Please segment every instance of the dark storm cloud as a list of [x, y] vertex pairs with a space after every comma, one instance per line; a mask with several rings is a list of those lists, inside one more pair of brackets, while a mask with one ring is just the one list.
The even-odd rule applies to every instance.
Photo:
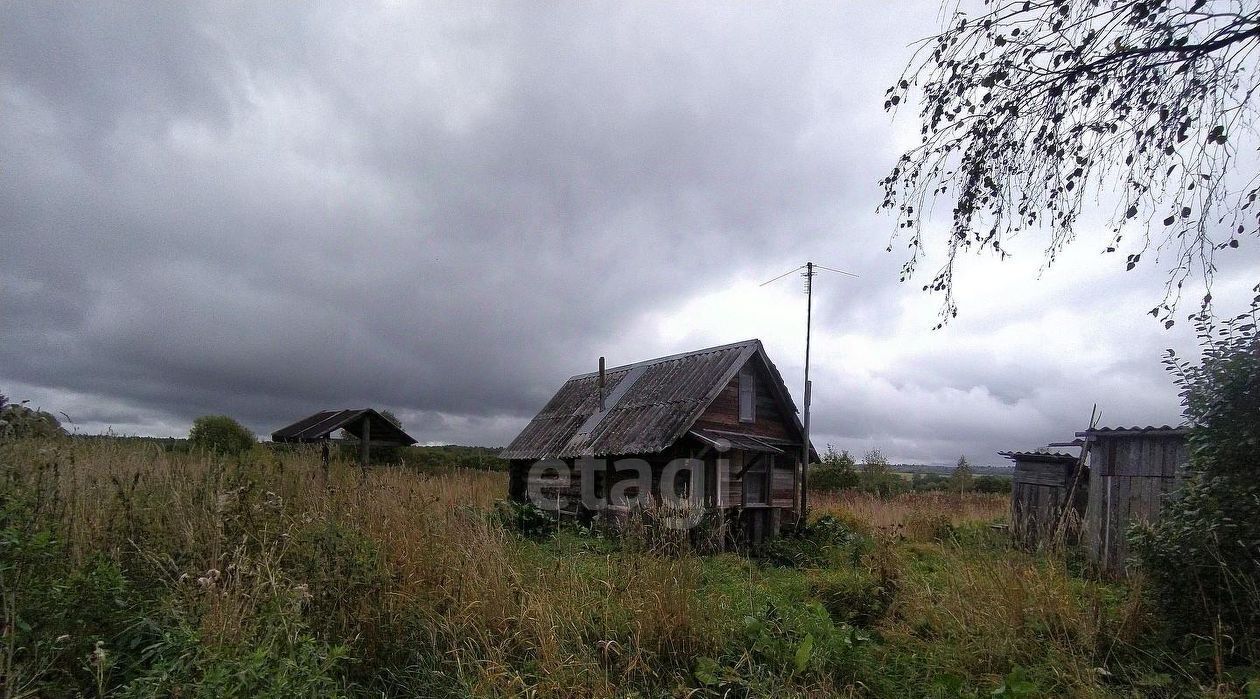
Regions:
[[315, 408], [369, 405], [392, 408], [421, 440], [504, 444], [569, 374], [589, 370], [603, 353], [615, 364], [760, 335], [798, 397], [801, 389], [800, 297], [747, 289], [809, 258], [861, 274], [820, 278], [815, 310], [815, 441], [858, 450], [880, 445], [892, 458], [940, 461], [964, 453], [988, 463], [997, 449], [1034, 447], [1080, 428], [1095, 400], [1118, 422], [1176, 420], [1175, 392], [1157, 361], [1164, 345], [1186, 346], [1139, 315], [1159, 299], [1162, 270], [1120, 275], [1091, 257], [1066, 257], [1038, 280], [1035, 242], [1000, 269], [969, 257], [959, 292], [963, 315], [945, 331], [929, 332], [937, 300], [896, 282], [905, 240], [886, 253], [893, 222], [876, 214], [877, 180], [918, 132], [912, 119], [891, 125], [879, 106], [908, 54], [907, 43], [935, 28], [936, 2], [886, 4], [865, 13], [830, 4], [328, 4], [17, 4], [0, 20], [0, 390], [70, 414], [83, 428], [177, 435], [199, 414], [227, 412], [264, 433]]
[[93, 421], [144, 425], [144, 414], [175, 424], [203, 412], [232, 412], [263, 429], [315, 407], [367, 404], [394, 406], [433, 426], [522, 418], [537, 407], [576, 361], [587, 362], [643, 312], [697, 292], [722, 274], [828, 233], [825, 221], [841, 207], [870, 208], [857, 194], [869, 186], [870, 172], [837, 155], [833, 118], [844, 130], [841, 147], [876, 131], [869, 123], [844, 123], [853, 45], [836, 44], [844, 13], [824, 6], [538, 6], [237, 6], [232, 11], [169, 5], [25, 5], [5, 13], [0, 69], [6, 118], [0, 124], [0, 231], [4, 244], [0, 377], [39, 390], [111, 398], [115, 413], [92, 412]]

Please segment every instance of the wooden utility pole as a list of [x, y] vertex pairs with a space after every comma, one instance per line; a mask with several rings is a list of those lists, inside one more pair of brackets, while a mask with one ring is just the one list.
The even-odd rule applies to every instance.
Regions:
[[803, 441], [800, 464], [800, 476], [798, 480], [800, 487], [800, 510], [798, 514], [798, 521], [803, 523], [806, 519], [808, 504], [808, 470], [811, 456], [810, 451], [810, 408], [812, 396], [812, 387], [809, 376], [812, 315], [812, 280], [819, 269], [855, 277], [859, 275], [821, 265], [809, 261], [803, 265], [761, 284], [765, 286], [803, 268], [804, 288], [807, 298], [806, 338], [804, 373], [804, 395], [802, 415]]
[[807, 515], [808, 501], [808, 471], [810, 460], [810, 412], [811, 386], [809, 377], [810, 365], [810, 351], [812, 316], [812, 280], [815, 273], [813, 261], [806, 263], [805, 282], [805, 288], [807, 296], [807, 314], [804, 377], [803, 416], [803, 429], [804, 443], [802, 447], [801, 470], [800, 520], [804, 522]]

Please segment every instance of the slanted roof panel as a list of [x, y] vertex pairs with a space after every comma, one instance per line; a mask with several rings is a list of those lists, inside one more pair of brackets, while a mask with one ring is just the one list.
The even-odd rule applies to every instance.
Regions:
[[607, 405], [607, 414], [595, 424], [588, 435], [577, 435], [578, 431], [598, 409], [598, 373], [582, 374], [570, 378], [539, 413], [499, 456], [510, 459], [573, 458], [586, 455], [596, 456], [653, 453], [664, 450], [685, 433], [695, 419], [738, 368], [760, 349], [760, 341], [751, 340], [692, 352], [670, 356], [606, 370], [608, 395], [617, 393], [617, 384], [634, 369], [637, 377], [614, 405]]
[[272, 433], [272, 441], [277, 442], [308, 442], [326, 439], [338, 429], [345, 429], [361, 439], [361, 426], [365, 420], [372, 423], [372, 441], [390, 441], [408, 445], [413, 444], [417, 441], [374, 409], [348, 409], [337, 411], [321, 411], [280, 429]]
[[274, 441], [302, 440], [312, 438], [318, 435], [322, 434], [321, 425], [338, 421], [348, 413], [354, 413], [358, 411], [346, 410], [324, 410], [316, 413], [287, 426], [273, 432], [272, 436]]
[[1070, 453], [1046, 451], [1036, 450], [1038, 451], [1006, 451], [998, 452], [998, 455], [1005, 457], [1013, 461], [1026, 461], [1049, 462], [1072, 463], [1079, 461], [1079, 455], [1074, 455]]

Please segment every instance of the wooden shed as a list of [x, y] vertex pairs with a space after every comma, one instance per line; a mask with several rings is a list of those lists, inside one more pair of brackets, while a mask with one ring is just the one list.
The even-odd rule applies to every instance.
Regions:
[[1153, 521], [1158, 518], [1163, 501], [1179, 489], [1188, 463], [1187, 427], [1153, 427], [1097, 428], [1076, 434], [1086, 440], [1091, 479], [1083, 536], [1089, 557], [1103, 571], [1116, 575], [1124, 573], [1128, 556], [1127, 530], [1132, 523]]
[[358, 442], [361, 464], [365, 469], [369, 463], [371, 447], [408, 446], [417, 442], [399, 426], [374, 409], [321, 410], [272, 433], [272, 441], [278, 443], [322, 443], [324, 447], [324, 462], [328, 460], [328, 445], [334, 432], [343, 430]]
[[[1014, 463], [1015, 468], [1012, 480], [1011, 509], [1011, 532], [1016, 541], [1026, 548], [1035, 549], [1052, 543], [1061, 522], [1068, 526], [1080, 521], [1084, 511], [1083, 484], [1077, 475], [1081, 460], [1079, 454], [1048, 449], [1025, 452], [1016, 451], [998, 452]], [[1064, 534], [1070, 538], [1071, 530], [1065, 530]]]
[[[650, 467], [650, 498], [660, 501], [667, 491], [679, 494], [679, 482], [661, 483], [668, 465], [679, 459], [693, 459], [701, 465], [683, 487], [686, 502], [723, 511], [749, 541], [770, 537], [799, 510], [803, 430], [787, 388], [759, 340], [751, 340], [658, 358], [569, 378], [545, 406], [499, 456], [510, 461], [509, 495], [518, 502], [532, 499], [529, 494], [547, 491], [563, 514], [587, 518], [600, 509], [616, 509], [621, 503], [612, 497], [619, 482], [632, 477], [637, 484], [646, 479], [622, 469], [632, 459]], [[545, 478], [539, 464], [555, 463], [570, 475], [560, 481]]]

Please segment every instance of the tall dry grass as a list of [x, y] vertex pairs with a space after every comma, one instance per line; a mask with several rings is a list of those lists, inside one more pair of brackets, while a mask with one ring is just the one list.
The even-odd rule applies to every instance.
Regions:
[[[464, 471], [425, 474], [394, 467], [373, 467], [365, 473], [352, 464], [336, 463], [325, 473], [316, 450], [256, 451], [243, 459], [167, 452], [150, 445], [96, 441], [5, 446], [6, 478], [35, 493], [40, 516], [54, 522], [70, 558], [80, 564], [102, 554], [132, 570], [159, 579], [199, 622], [205, 640], [226, 645], [242, 640], [260, 599], [282, 596], [320, 608], [327, 631], [355, 642], [357, 653], [386, 652], [397, 645], [397, 634], [416, 634], [417, 650], [397, 672], [450, 673], [468, 691], [486, 695], [611, 696], [618, 685], [671, 668], [686, 668], [721, 635], [703, 628], [712, 621], [693, 612], [700, 567], [696, 557], [626, 556], [553, 555], [515, 537], [490, 515], [492, 504], [507, 493], [503, 473]], [[293, 570], [310, 571], [301, 580]]]
[[990, 521], [1005, 517], [1009, 507], [1009, 496], [1004, 494], [978, 493], [904, 493], [885, 498], [853, 489], [836, 492], [814, 492], [810, 494], [811, 507], [816, 514], [830, 514], [865, 524], [875, 530], [891, 530], [905, 527], [915, 519], [943, 518], [954, 526], [977, 521]]
[[[0, 486], [31, 495], [34, 517], [53, 524], [70, 560], [83, 565], [102, 555], [165, 593], [164, 609], [195, 626], [202, 643], [227, 648], [257, 642], [262, 624], [279, 624], [290, 638], [307, 629], [349, 645], [349, 680], [378, 693], [462, 696], [613, 697], [631, 686], [671, 691], [693, 686], [696, 657], [742, 657], [731, 671], [752, 672], [751, 649], [741, 646], [743, 615], [765, 606], [759, 597], [777, 589], [779, 602], [806, 608], [803, 573], [767, 571], [728, 555], [715, 559], [676, 550], [663, 555], [649, 547], [603, 547], [574, 536], [537, 544], [514, 535], [491, 512], [508, 487], [505, 474], [474, 471], [424, 472], [336, 463], [325, 472], [316, 450], [257, 450], [242, 458], [173, 453], [133, 442], [67, 442], [0, 445]], [[989, 690], [1014, 663], [1054, 662], [1051, 685], [1090, 695], [1101, 647], [1114, 642], [1121, 621], [1102, 612], [1108, 590], [1073, 580], [1064, 566], [1005, 550], [971, 551], [933, 537], [934, 526], [993, 521], [1006, 513], [1007, 499], [1002, 495], [905, 494], [886, 499], [850, 492], [812, 494], [817, 514], [832, 513], [874, 534], [873, 548], [839, 575], [840, 595], [869, 594], [892, 599], [885, 616], [872, 622], [886, 640], [886, 662], [912, 664], [884, 675], [889, 687], [877, 690], [878, 669], [856, 667], [847, 675], [808, 676], [783, 669], [769, 681], [785, 695], [828, 696], [835, 692], [897, 694], [919, 680], [922, 670], [962, 672]]]

